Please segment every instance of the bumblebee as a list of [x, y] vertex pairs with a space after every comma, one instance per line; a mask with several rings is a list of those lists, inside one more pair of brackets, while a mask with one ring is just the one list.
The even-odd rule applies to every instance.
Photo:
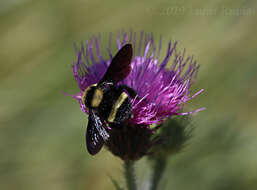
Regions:
[[107, 128], [113, 126], [121, 127], [121, 123], [132, 117], [133, 117], [132, 111], [132, 107], [130, 98], [136, 97], [135, 91], [129, 87], [125, 85], [117, 85], [118, 82], [126, 78], [129, 74], [131, 70], [130, 62], [131, 63], [133, 49], [131, 44], [126, 44], [117, 53], [112, 60], [103, 77], [99, 82], [88, 87], [84, 92], [82, 98], [83, 103], [87, 107], [89, 111], [89, 115], [87, 128], [86, 135], [86, 144], [88, 152], [92, 155], [97, 154], [101, 149], [104, 144], [108, 139], [110, 135], [109, 134]]

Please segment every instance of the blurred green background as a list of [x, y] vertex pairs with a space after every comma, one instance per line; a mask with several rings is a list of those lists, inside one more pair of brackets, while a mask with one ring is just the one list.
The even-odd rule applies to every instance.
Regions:
[[[153, 32], [158, 40], [161, 33], [165, 40], [178, 40], [180, 48], [186, 47], [189, 54], [194, 54], [201, 68], [193, 90], [204, 88], [205, 92], [186, 105], [186, 111], [205, 106], [207, 110], [194, 115], [193, 123], [195, 127], [193, 137], [183, 152], [170, 158], [168, 167], [162, 182], [162, 189], [197, 190], [248, 190], [257, 189], [257, 51], [257, 1], [253, 0], [204, 1], [198, 0], [192, 2], [175, 0], [147, 1], [103, 1], [33, 0], [1, 0], [0, 5], [0, 119], [0, 189], [39, 190], [47, 189], [62, 190], [115, 189], [108, 176], [110, 175], [124, 183], [122, 175], [122, 161], [115, 157], [105, 150], [93, 157], [88, 154], [85, 148], [84, 137], [86, 126], [86, 117], [80, 110], [78, 103], [70, 97], [65, 96], [60, 92], [77, 93], [78, 88], [72, 73], [71, 66], [75, 57], [73, 43], [88, 39], [92, 35], [101, 32], [105, 44], [109, 32], [116, 32], [121, 29], [139, 31]], [[138, 182], [142, 182], [149, 173], [148, 162], [144, 159], [137, 162]]]

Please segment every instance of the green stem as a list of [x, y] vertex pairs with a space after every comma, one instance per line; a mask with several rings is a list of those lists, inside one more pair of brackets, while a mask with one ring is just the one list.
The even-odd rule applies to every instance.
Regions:
[[137, 190], [136, 181], [135, 173], [134, 168], [134, 163], [136, 162], [132, 161], [126, 161], [128, 160], [124, 161], [124, 171], [125, 169], [124, 173], [126, 180], [128, 190]]
[[151, 182], [152, 182], [150, 189], [153, 190], [157, 190], [158, 188], [158, 186], [163, 175], [167, 164], [167, 159], [165, 158], [157, 158], [159, 159], [155, 159], [153, 164], [153, 171], [152, 178]]

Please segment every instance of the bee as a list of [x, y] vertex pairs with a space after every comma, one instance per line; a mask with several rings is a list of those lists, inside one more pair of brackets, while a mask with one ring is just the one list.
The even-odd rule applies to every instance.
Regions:
[[88, 87], [84, 92], [82, 98], [83, 103], [87, 107], [89, 111], [89, 115], [87, 128], [86, 133], [86, 144], [88, 152], [92, 155], [97, 154], [101, 149], [104, 144], [110, 136], [107, 129], [111, 126], [116, 126], [121, 127], [121, 123], [132, 117], [133, 117], [132, 108], [130, 98], [134, 98], [136, 96], [136, 92], [131, 88], [125, 85], [116, 84], [126, 78], [129, 74], [131, 70], [130, 64], [132, 59], [133, 50], [131, 44], [126, 44], [117, 53], [112, 60], [103, 77], [99, 82]]

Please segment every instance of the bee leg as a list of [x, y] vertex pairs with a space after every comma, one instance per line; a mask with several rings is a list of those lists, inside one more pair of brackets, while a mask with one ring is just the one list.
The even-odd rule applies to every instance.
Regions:
[[112, 129], [107, 121], [102, 121], [104, 122], [104, 126], [109, 130], [111, 130]]
[[120, 87], [125, 90], [126, 90], [129, 95], [131, 98], [135, 98], [137, 94], [135, 90], [131, 88], [126, 85], [121, 85]]

